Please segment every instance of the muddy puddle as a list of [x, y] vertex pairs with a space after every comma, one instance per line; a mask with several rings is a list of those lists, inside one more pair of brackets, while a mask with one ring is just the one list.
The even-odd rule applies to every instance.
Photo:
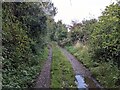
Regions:
[[85, 77], [81, 75], [75, 75], [75, 82], [77, 86], [77, 88], [86, 88], [88, 90], [90, 88], [101, 88], [101, 86], [91, 77]]
[[98, 90], [99, 87], [99, 89], [102, 88], [98, 82], [93, 78], [91, 72], [81, 63], [71, 54], [67, 51], [65, 49], [61, 48], [61, 50], [68, 59], [72, 65], [74, 71], [75, 77], [75, 83], [76, 83], [78, 88], [87, 88], [85, 90], [88, 89], [86, 90], [90, 90], [88, 88], [95, 88], [93, 89]]

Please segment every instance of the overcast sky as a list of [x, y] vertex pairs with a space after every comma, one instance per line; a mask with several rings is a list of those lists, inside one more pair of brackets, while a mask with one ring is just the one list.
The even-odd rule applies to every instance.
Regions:
[[55, 21], [62, 20], [62, 22], [66, 24], [70, 24], [71, 22], [71, 20], [76, 20], [81, 21], [85, 18], [86, 19], [96, 18], [101, 15], [101, 13], [105, 8], [107, 6], [111, 4], [111, 3], [117, 1], [115, 0], [52, 0], [52, 3], [53, 1], [55, 8], [56, 6], [58, 10], [57, 10], [58, 12], [56, 16], [55, 17]]

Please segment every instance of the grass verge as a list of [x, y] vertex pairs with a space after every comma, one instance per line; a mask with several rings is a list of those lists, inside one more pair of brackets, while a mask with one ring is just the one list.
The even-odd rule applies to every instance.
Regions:
[[119, 86], [118, 83], [117, 83], [119, 79], [120, 72], [117, 67], [116, 65], [115, 65], [111, 62], [99, 62], [99, 63], [92, 60], [90, 56], [90, 53], [88, 51], [88, 47], [86, 46], [80, 45], [79, 47], [71, 46], [66, 46], [65, 48], [72, 54], [81, 62], [87, 67], [89, 68], [95, 78], [101, 83], [103, 87], [108, 88], [120, 88], [120, 84]]
[[74, 75], [72, 67], [70, 63], [61, 51], [59, 47], [55, 44], [52, 44], [53, 52], [52, 62], [51, 75], [51, 88], [76, 88], [76, 86], [74, 80]]

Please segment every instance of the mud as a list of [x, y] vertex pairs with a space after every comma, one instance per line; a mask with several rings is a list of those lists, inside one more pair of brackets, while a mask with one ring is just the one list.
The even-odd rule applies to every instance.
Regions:
[[86, 85], [88, 86], [84, 86], [82, 87], [91, 88], [102, 88], [98, 82], [93, 78], [91, 72], [81, 63], [71, 54], [66, 50], [62, 48], [61, 49], [61, 50], [68, 59], [72, 65], [75, 75], [75, 76], [79, 76], [78, 79], [80, 81], [77, 81], [77, 83], [80, 82], [83, 82], [81, 83], [80, 84], [78, 87], [82, 85]]
[[46, 60], [45, 64], [42, 69], [41, 72], [36, 81], [35, 87], [33, 88], [49, 88], [50, 86], [50, 72], [52, 59], [52, 49], [49, 45], [49, 55], [47, 61]]

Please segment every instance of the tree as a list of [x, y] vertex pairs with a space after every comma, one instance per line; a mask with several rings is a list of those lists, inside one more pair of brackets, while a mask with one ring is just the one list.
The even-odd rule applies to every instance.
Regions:
[[[3, 2], [2, 5], [2, 30], [3, 28], [2, 36], [2, 41], [3, 49], [2, 47], [3, 64], [3, 74], [2, 72], [3, 79], [2, 84], [3, 82], [3, 88], [12, 88], [17, 87], [15, 88], [25, 87], [29, 87], [33, 83], [33, 79], [35, 78], [36, 73], [39, 73], [36, 71], [39, 71], [40, 67], [41, 60], [45, 44], [46, 44], [46, 38], [48, 31], [47, 27], [47, 22], [48, 16], [50, 16], [52, 18], [55, 14], [55, 10], [53, 4], [49, 4], [52, 2], [45, 2], [41, 1], [41, 3], [25, 2]], [[45, 11], [47, 8], [47, 12], [50, 12], [50, 14], [48, 15]], [[43, 3], [43, 7], [42, 5]]]
[[94, 57], [95, 57], [100, 60], [111, 61], [111, 60], [115, 61], [120, 67], [120, 60], [119, 62], [120, 56], [120, 34], [119, 36], [120, 32], [120, 8], [118, 4], [112, 4], [108, 6], [107, 6], [105, 10], [102, 14], [103, 15], [99, 17], [99, 21], [95, 24], [94, 29], [94, 30], [91, 36], [92, 38], [91, 42], [93, 43], [91, 43], [92, 47], [92, 51], [94, 51], [94, 55], [93, 53]]

